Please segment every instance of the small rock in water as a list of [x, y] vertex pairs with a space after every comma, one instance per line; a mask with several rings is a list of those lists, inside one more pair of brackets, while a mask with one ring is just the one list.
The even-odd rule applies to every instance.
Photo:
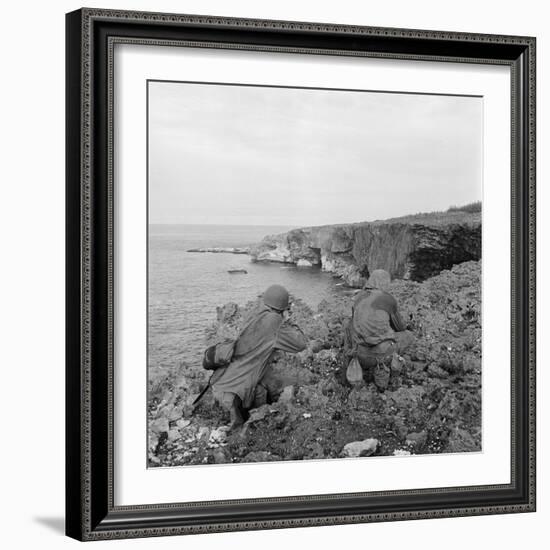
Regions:
[[346, 457], [363, 457], [372, 455], [376, 450], [379, 444], [378, 440], [374, 438], [370, 438], [363, 441], [358, 441], [349, 443], [344, 446], [343, 451], [343, 455]]

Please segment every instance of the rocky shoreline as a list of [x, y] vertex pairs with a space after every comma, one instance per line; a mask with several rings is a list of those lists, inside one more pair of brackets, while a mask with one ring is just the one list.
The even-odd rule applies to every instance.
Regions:
[[288, 263], [298, 266], [317, 266], [342, 278], [347, 285], [358, 288], [363, 286], [369, 273], [375, 269], [386, 269], [393, 278], [422, 281], [460, 263], [481, 258], [481, 213], [457, 212], [422, 214], [380, 221], [298, 228], [282, 234], [266, 236], [262, 241], [250, 249], [251, 261]]
[[[198, 366], [181, 364], [179, 369], [149, 382], [149, 465], [153, 467], [217, 463], [287, 460], [464, 452], [481, 451], [481, 261], [466, 261], [421, 282], [395, 279], [390, 288], [416, 338], [414, 346], [393, 368], [390, 387], [382, 394], [371, 384], [352, 389], [345, 381], [346, 358], [342, 348], [342, 322], [350, 316], [353, 292], [334, 297], [321, 303], [316, 312], [294, 296], [294, 318], [310, 339], [307, 350], [295, 356], [280, 354], [271, 366], [280, 380], [279, 396], [275, 402], [251, 411], [251, 417], [239, 433], [227, 434], [227, 415], [214, 403], [210, 391], [194, 412], [191, 404], [208, 378], [208, 373]], [[205, 346], [221, 337], [236, 335], [246, 314], [255, 303], [243, 305], [229, 304], [218, 308], [216, 321], [205, 336]]]

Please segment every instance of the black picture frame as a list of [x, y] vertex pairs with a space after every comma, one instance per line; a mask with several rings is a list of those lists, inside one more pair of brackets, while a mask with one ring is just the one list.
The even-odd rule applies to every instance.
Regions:
[[[80, 540], [89, 540], [307, 526], [535, 511], [535, 38], [263, 20], [90, 9], [81, 9], [66, 15], [66, 443], [66, 534]], [[383, 57], [408, 60], [425, 60], [508, 65], [511, 69], [511, 141], [512, 302], [511, 483], [502, 485], [322, 495], [214, 502], [158, 504], [118, 507], [113, 504], [113, 312], [113, 247], [112, 98], [113, 44], [122, 42], [173, 45], [198, 44], [203, 47], [248, 49], [270, 51], [274, 49], [300, 53]]]

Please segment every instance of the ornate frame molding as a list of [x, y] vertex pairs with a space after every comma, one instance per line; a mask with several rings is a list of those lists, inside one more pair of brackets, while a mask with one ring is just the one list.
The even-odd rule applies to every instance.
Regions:
[[[535, 245], [535, 38], [528, 37], [476, 34], [187, 15], [85, 9], [67, 15], [67, 416], [67, 535], [83, 540], [91, 540], [258, 529], [262, 529], [534, 511], [535, 507], [535, 367]], [[510, 485], [487, 486], [259, 499], [205, 503], [181, 503], [115, 507], [113, 497], [112, 423], [113, 401], [113, 150], [112, 146], [114, 45], [118, 43], [237, 49], [323, 55], [379, 57], [403, 59], [510, 65], [512, 78], [512, 305], [512, 380], [512, 481]], [[340, 512], [334, 507], [312, 515], [292, 513], [290, 503], [350, 501], [359, 497], [370, 499], [414, 495], [434, 498], [433, 508], [356, 513]], [[325, 42], [328, 35], [342, 38], [356, 36], [374, 39], [375, 49], [347, 49], [302, 46], [297, 42]], [[441, 497], [474, 492], [506, 492], [507, 497], [488, 504], [443, 503]], [[266, 503], [273, 507], [271, 518], [261, 519], [249, 510], [232, 517], [230, 509]], [[122, 32], [139, 22], [162, 36], [135, 36], [146, 31]], [[233, 37], [253, 31], [260, 43], [238, 42]], [[221, 31], [233, 40], [212, 40], [212, 30]], [[387, 47], [396, 39], [400, 40], [401, 51]], [[96, 397], [100, 388], [106, 390], [105, 399]], [[204, 35], [199, 41], [185, 34]], [[261, 39], [271, 43], [275, 37], [281, 44], [261, 43]], [[106, 102], [100, 99], [99, 91], [105, 91]], [[196, 512], [204, 507], [205, 511], [199, 518]], [[107, 313], [97, 313], [103, 304]], [[100, 410], [106, 404], [106, 417]], [[520, 459], [521, 467], [513, 468]]]

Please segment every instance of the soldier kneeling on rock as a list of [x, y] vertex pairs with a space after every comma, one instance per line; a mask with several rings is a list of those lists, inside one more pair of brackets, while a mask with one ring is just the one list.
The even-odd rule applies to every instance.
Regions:
[[367, 382], [374, 382], [380, 391], [386, 390], [390, 381], [392, 361], [413, 343], [414, 336], [406, 327], [399, 313], [397, 303], [394, 297], [387, 292], [392, 278], [387, 271], [379, 269], [372, 272], [364, 288], [357, 296], [354, 302], [351, 317], [344, 326], [344, 344], [346, 353], [351, 360], [348, 370], [352, 367], [353, 359], [357, 358], [363, 372], [363, 379]]
[[280, 285], [272, 285], [264, 293], [259, 308], [251, 314], [235, 344], [233, 359], [227, 367], [216, 372], [216, 377], [212, 384], [215, 399], [230, 412], [232, 429], [242, 425], [248, 416], [248, 410], [266, 403], [268, 398], [270, 367], [274, 352], [278, 351], [297, 353], [305, 349], [307, 344], [307, 339], [299, 327], [290, 320], [290, 303], [288, 291]]

